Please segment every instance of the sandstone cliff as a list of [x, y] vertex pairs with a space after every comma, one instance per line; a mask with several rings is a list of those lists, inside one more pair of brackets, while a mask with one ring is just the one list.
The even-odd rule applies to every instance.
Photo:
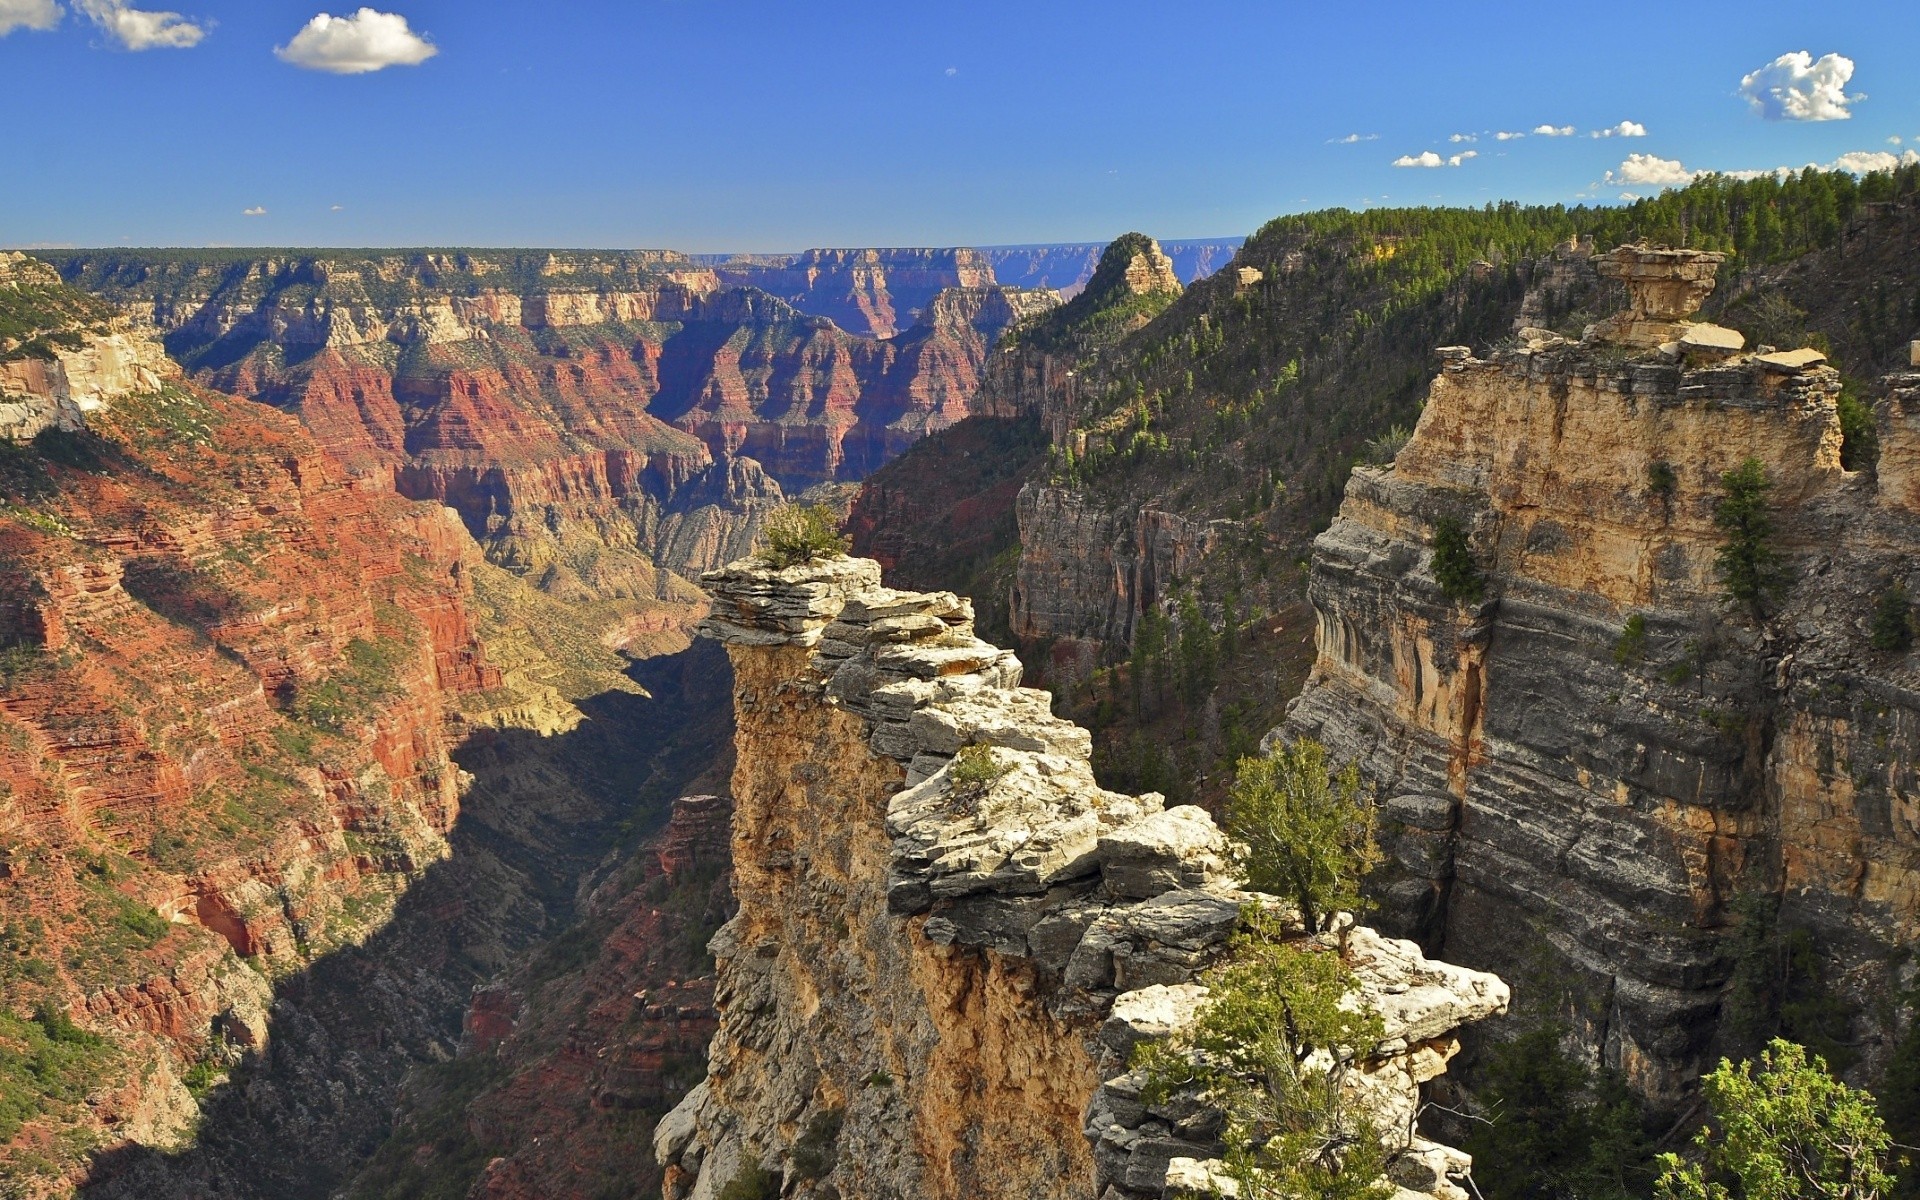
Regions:
[[[1739, 334], [1685, 321], [1710, 286], [1715, 255], [1627, 249], [1605, 257], [1600, 269], [1628, 281], [1634, 308], [1578, 343], [1535, 329], [1487, 357], [1449, 349], [1412, 438], [1391, 466], [1356, 469], [1334, 525], [1316, 541], [1309, 591], [1318, 616], [1318, 663], [1285, 728], [1321, 737], [1336, 757], [1358, 760], [1381, 790], [1398, 876], [1386, 889], [1395, 929], [1456, 961], [1537, 981], [1536, 1005], [1568, 1017], [1595, 1059], [1620, 1068], [1646, 1097], [1677, 1106], [1710, 1058], [1730, 968], [1730, 903], [1743, 892], [1780, 898], [1782, 919], [1816, 931], [1823, 975], [1856, 1013], [1848, 1035], [1869, 1074], [1886, 1058], [1897, 1017], [1878, 1001], [1906, 984], [1899, 948], [1920, 932], [1920, 825], [1916, 821], [1920, 685], [1914, 654], [1874, 651], [1866, 627], [1876, 598], [1912, 578], [1920, 508], [1910, 481], [1913, 379], [1897, 379], [1879, 404], [1881, 471], [1842, 469], [1837, 376], [1818, 353], [1738, 353]], [[1750, 457], [1761, 461], [1790, 584], [1760, 619], [1728, 605], [1715, 571], [1721, 475]], [[1435, 580], [1436, 528], [1463, 529], [1485, 581], [1484, 599], [1456, 604]]]
[[[1227, 870], [1224, 838], [1201, 810], [1102, 790], [1091, 777], [1088, 734], [1051, 714], [1047, 694], [1019, 687], [1019, 661], [973, 636], [971, 604], [948, 593], [905, 593], [882, 587], [876, 562], [841, 558], [773, 572], [745, 560], [706, 577], [716, 604], [702, 631], [726, 644], [735, 666], [734, 880], [739, 912], [715, 937], [720, 1026], [709, 1054], [709, 1078], [659, 1124], [654, 1143], [667, 1168], [666, 1195], [708, 1200], [733, 1181], [768, 1171], [789, 1196], [1162, 1196], [1219, 1152], [1204, 1133], [1141, 1104], [1125, 1056], [1140, 1037], [1163, 1036], [1202, 998], [1194, 977], [1220, 953], [1247, 899]], [[1455, 1048], [1452, 1027], [1504, 1008], [1507, 989], [1496, 978], [1424, 961], [1413, 946], [1357, 932], [1351, 953], [1371, 998], [1389, 1012], [1390, 1041], [1363, 1054], [1402, 1138], [1409, 1137], [1419, 1083], [1439, 1073]], [[1413, 1138], [1396, 1179], [1453, 1198], [1463, 1157]], [[966, 745], [987, 746], [999, 775], [977, 786], [958, 784], [952, 757]]]

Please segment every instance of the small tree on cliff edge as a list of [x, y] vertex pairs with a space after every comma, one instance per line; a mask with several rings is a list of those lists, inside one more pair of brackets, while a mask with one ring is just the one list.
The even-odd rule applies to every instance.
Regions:
[[1735, 1065], [1725, 1059], [1703, 1082], [1714, 1120], [1694, 1138], [1704, 1162], [1687, 1162], [1673, 1154], [1661, 1155], [1662, 1174], [1655, 1189], [1658, 1200], [1817, 1200], [1879, 1200], [1894, 1187], [1886, 1162], [1892, 1144], [1870, 1096], [1831, 1077], [1824, 1061], [1794, 1043], [1775, 1038], [1757, 1061]]
[[1375, 840], [1373, 806], [1364, 792], [1357, 766], [1350, 764], [1336, 774], [1329, 770], [1323, 745], [1304, 737], [1269, 756], [1241, 758], [1227, 801], [1227, 831], [1234, 840], [1249, 889], [1295, 900], [1307, 929], [1318, 931], [1335, 911], [1360, 907], [1359, 879], [1376, 865], [1381, 855]]
[[1723, 495], [1714, 508], [1714, 523], [1727, 537], [1717, 556], [1717, 570], [1728, 598], [1746, 607], [1757, 619], [1763, 616], [1765, 604], [1776, 595], [1786, 579], [1780, 557], [1771, 545], [1772, 525], [1764, 497], [1772, 485], [1760, 460], [1750, 457], [1734, 469], [1721, 475]]
[[779, 569], [795, 566], [820, 558], [836, 558], [845, 556], [851, 541], [839, 533], [834, 513], [824, 505], [804, 505], [790, 504], [778, 508], [767, 517], [762, 526], [762, 543], [755, 556], [767, 566]]

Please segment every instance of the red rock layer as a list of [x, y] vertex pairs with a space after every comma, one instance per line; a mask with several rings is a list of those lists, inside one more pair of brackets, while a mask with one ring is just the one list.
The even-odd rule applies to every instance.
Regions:
[[[194, 1061], [218, 1068], [264, 1034], [264, 976], [238, 968], [237, 954], [272, 975], [373, 927], [413, 872], [441, 855], [460, 806], [460, 774], [449, 758], [453, 696], [498, 685], [468, 622], [460, 527], [445, 511], [354, 480], [287, 416], [230, 397], [173, 388], [90, 415], [91, 432], [44, 436], [35, 446], [0, 449], [0, 908], [5, 1003], [17, 1016], [47, 1002], [116, 1040], [126, 1079], [151, 1107], [192, 1115], [179, 1078]], [[31, 1146], [61, 1124], [80, 1128], [80, 1142], [120, 1137], [104, 1123], [128, 1119], [96, 1104], [56, 1107], [21, 1131], [12, 1149]]]

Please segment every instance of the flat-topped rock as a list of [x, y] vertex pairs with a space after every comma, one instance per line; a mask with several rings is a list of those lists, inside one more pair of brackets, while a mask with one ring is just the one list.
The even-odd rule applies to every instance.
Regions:
[[1768, 370], [1784, 374], [1798, 374], [1806, 370], [1825, 365], [1828, 361], [1826, 355], [1810, 347], [1790, 351], [1772, 352], [1755, 355], [1752, 360]]
[[698, 626], [699, 635], [743, 645], [791, 644], [811, 647], [818, 643], [825, 627], [839, 615], [850, 595], [879, 588], [881, 576], [879, 564], [869, 559], [842, 556], [815, 560], [785, 568], [773, 568], [751, 556], [702, 575], [702, 583], [713, 599], [713, 611]]
[[1709, 323], [1697, 323], [1689, 326], [1686, 331], [1678, 340], [1682, 351], [1691, 351], [1719, 355], [1729, 355], [1744, 349], [1746, 337], [1737, 330]]

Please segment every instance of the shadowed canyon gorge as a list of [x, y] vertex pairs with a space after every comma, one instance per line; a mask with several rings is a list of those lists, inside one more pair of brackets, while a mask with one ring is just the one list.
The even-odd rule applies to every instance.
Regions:
[[[1913, 649], [1920, 517], [1920, 167], [1878, 176], [1808, 175], [1810, 194], [1715, 178], [1619, 208], [1388, 209], [1280, 217], [1244, 240], [689, 256], [667, 251], [66, 251], [0, 257], [0, 1134], [0, 1194], [34, 1197], [715, 1197], [1064, 1196], [1122, 1200], [1215, 1194], [1233, 1158], [1219, 1106], [1153, 1092], [1134, 1055], [1194, 1025], [1250, 901], [1224, 803], [1239, 760], [1310, 738], [1358, 770], [1383, 854], [1361, 913], [1284, 929], [1286, 944], [1339, 956], [1379, 1036], [1339, 1048], [1345, 1100], [1377, 1114], [1388, 1195], [1463, 1200], [1508, 1169], [1496, 1129], [1510, 1048], [1540, 1040], [1633, 1115], [1635, 1170], [1701, 1124], [1699, 1075], [1777, 1034], [1811, 1045], [1899, 1116], [1899, 1065], [1918, 1055], [1910, 948], [1920, 907], [1920, 660]], [[838, 513], [852, 553], [767, 561], [765, 519], [796, 500]], [[1728, 598], [1728, 480], [1758, 471], [1763, 579]], [[1748, 242], [1741, 216], [1764, 202], [1787, 222], [1778, 243]]]

